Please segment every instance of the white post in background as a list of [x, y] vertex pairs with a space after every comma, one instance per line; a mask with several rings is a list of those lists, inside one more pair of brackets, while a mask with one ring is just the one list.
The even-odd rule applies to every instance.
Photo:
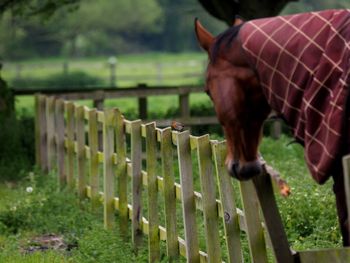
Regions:
[[110, 69], [110, 83], [111, 87], [116, 87], [116, 70], [117, 58], [115, 56], [111, 56], [110, 58], [109, 56], [108, 62]]

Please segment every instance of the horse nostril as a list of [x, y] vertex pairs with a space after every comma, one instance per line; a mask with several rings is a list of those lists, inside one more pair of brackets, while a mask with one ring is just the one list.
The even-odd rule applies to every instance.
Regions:
[[238, 179], [239, 180], [247, 180], [255, 176], [260, 175], [263, 171], [262, 167], [260, 162], [256, 160], [257, 161], [248, 162], [243, 165], [240, 165], [238, 161], [234, 161], [231, 166], [229, 170], [230, 175]]

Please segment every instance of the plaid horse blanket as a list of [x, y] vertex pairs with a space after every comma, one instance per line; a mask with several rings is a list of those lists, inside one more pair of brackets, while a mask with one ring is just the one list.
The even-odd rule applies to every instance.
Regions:
[[329, 10], [325, 11], [306, 13], [253, 20], [245, 23], [242, 27], [239, 34], [243, 49], [258, 75], [266, 97], [272, 109], [279, 113], [291, 127], [296, 140], [303, 144], [305, 148], [305, 158], [310, 171], [314, 179], [321, 184], [329, 178], [335, 160], [341, 158], [340, 153], [344, 144], [344, 140], [350, 138], [350, 116], [346, 114], [346, 106], [349, 94], [350, 80], [350, 10]]

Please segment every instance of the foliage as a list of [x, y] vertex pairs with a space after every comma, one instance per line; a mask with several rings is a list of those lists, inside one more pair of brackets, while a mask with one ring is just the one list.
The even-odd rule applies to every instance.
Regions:
[[104, 83], [100, 78], [90, 75], [81, 71], [73, 71], [75, 72], [70, 72], [66, 74], [64, 73], [59, 73], [50, 75], [44, 78], [32, 78], [18, 79], [14, 79], [11, 86], [17, 87], [22, 89], [25, 88], [42, 88], [53, 89], [58, 87], [61, 88], [67, 87], [68, 88], [84, 88], [89, 87], [100, 86]]

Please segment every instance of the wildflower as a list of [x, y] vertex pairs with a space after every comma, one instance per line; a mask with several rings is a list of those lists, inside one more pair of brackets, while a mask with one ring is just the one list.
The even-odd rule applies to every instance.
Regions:
[[27, 193], [32, 193], [33, 192], [33, 188], [31, 187], [27, 187], [26, 190]]

